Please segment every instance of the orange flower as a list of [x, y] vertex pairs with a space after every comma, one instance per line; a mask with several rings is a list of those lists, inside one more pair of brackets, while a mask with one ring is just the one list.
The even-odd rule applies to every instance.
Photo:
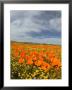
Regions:
[[25, 57], [25, 52], [23, 52], [25, 51], [21, 52], [20, 57], [23, 58]]
[[36, 61], [37, 59], [37, 57], [33, 57], [33, 61]]
[[26, 54], [25, 59], [28, 60], [29, 56], [27, 55]]
[[27, 63], [28, 64], [30, 65], [34, 63], [33, 62], [32, 60], [28, 60]]
[[46, 67], [45, 66], [41, 66], [41, 69], [46, 70]]
[[41, 68], [41, 69], [45, 70], [49, 70], [51, 66], [47, 63], [45, 62], [43, 62]]
[[42, 65], [42, 61], [40, 60], [37, 61], [37, 66], [41, 66]]
[[19, 52], [18, 54], [17, 50], [14, 54], [15, 57], [18, 57]]
[[27, 60], [27, 64], [33, 64], [32, 58], [33, 57], [26, 55], [25, 59]]
[[40, 51], [39, 55], [42, 56], [44, 55], [44, 52], [42, 51]]
[[39, 60], [42, 61], [43, 61], [43, 60], [42, 56], [39, 56]]
[[56, 66], [60, 67], [61, 65], [61, 63], [59, 59], [55, 58], [54, 58], [52, 62], [53, 67], [54, 66]]
[[21, 63], [25, 62], [24, 61], [24, 59], [20, 58], [18, 62]]

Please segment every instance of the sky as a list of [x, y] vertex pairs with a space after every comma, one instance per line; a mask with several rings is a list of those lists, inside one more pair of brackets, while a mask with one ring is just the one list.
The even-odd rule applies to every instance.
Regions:
[[39, 43], [52, 44], [56, 44], [61, 45], [61, 11], [56, 11], [58, 10], [54, 11], [45, 11], [41, 10], [43, 11], [36, 10], [32, 11], [34, 10], [11, 10], [10, 13], [10, 37], [12, 41], [25, 42]]

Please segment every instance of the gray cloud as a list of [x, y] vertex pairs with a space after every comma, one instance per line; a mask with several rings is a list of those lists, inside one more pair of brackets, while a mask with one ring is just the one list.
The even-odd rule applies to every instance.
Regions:
[[11, 24], [10, 28], [11, 30], [10, 29], [11, 34], [10, 32], [11, 38], [11, 40], [30, 42], [34, 42], [45, 43], [60, 44], [61, 44], [61, 38], [45, 38], [41, 39], [37, 38], [31, 38], [33, 37], [26, 33], [29, 32], [41, 32], [43, 30], [48, 30], [50, 32], [59, 32], [61, 35], [61, 12], [59, 11], [21, 11], [17, 10], [19, 11], [15, 10], [17, 11], [11, 11], [10, 14], [11, 20], [10, 18]]

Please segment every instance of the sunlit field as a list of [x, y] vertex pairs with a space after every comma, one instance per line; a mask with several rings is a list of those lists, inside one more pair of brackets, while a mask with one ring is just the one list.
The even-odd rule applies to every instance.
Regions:
[[34, 79], [32, 80], [37, 79], [61, 79], [61, 73], [62, 69], [60, 68], [62, 68], [61, 61], [61, 46], [59, 45], [55, 45], [39, 44], [25, 43], [11, 42], [11, 54], [10, 52], [11, 56], [10, 54], [11, 62], [11, 79]]

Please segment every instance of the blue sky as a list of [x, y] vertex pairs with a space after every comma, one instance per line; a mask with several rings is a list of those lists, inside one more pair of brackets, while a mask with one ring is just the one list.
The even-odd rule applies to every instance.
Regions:
[[23, 10], [18, 11], [20, 10], [12, 10], [10, 13], [10, 32], [11, 40], [16, 41], [27, 42], [40, 43], [53, 44], [57, 44], [61, 45], [61, 11], [44, 11], [34, 10], [36, 11], [28, 10], [25, 11]]

